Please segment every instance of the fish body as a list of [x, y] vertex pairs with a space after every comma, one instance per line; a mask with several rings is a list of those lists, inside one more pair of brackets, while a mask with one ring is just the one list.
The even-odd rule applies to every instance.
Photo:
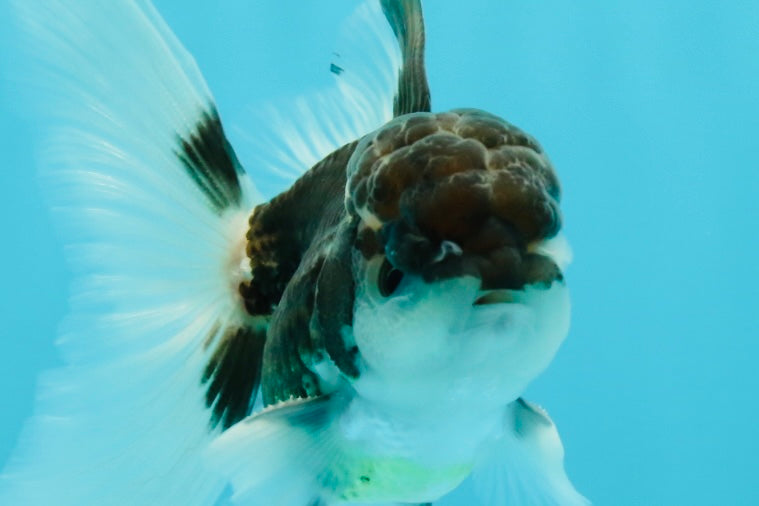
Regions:
[[[300, 186], [253, 213], [248, 238], [254, 270], [248, 289], [255, 293], [256, 255], [266, 256], [263, 244], [291, 246], [294, 240], [276, 240], [276, 235], [304, 228], [276, 227], [274, 236], [261, 233], [268, 214], [284, 213], [283, 221], [292, 218], [293, 201], [334, 207], [331, 212], [309, 213], [318, 223], [304, 227], [314, 232], [271, 317], [263, 363], [262, 386], [264, 404], [271, 408], [227, 430], [213, 446], [224, 457], [248, 462], [236, 490], [262, 495], [260, 483], [243, 485], [251, 476], [268, 477], [264, 462], [250, 462], [246, 455], [293, 451], [292, 462], [302, 454], [315, 453], [313, 467], [297, 474], [317, 481], [303, 488], [328, 503], [345, 501], [414, 503], [435, 500], [457, 486], [474, 469], [484, 446], [503, 438], [507, 408], [548, 364], [569, 329], [569, 297], [561, 272], [568, 260], [562, 238], [558, 236], [557, 181], [539, 145], [526, 134], [497, 117], [479, 110], [457, 110], [445, 113], [416, 112], [400, 116], [364, 138], [339, 150], [314, 170], [321, 181], [337, 161], [339, 207], [322, 192], [299, 196]], [[273, 449], [255, 426], [261, 424], [269, 430], [298, 431], [303, 440], [288, 451], [285, 435]], [[300, 338], [296, 351], [282, 352]], [[309, 414], [301, 420], [299, 408]], [[281, 491], [273, 490], [272, 502]]]
[[[11, 504], [214, 504], [230, 485], [232, 503], [245, 505], [420, 504], [434, 502], [472, 476], [481, 504], [580, 505], [588, 502], [574, 490], [563, 469], [563, 448], [548, 414], [519, 397], [529, 383], [547, 367], [569, 329], [569, 297], [563, 273], [571, 256], [561, 231], [559, 180], [541, 146], [531, 136], [497, 116], [474, 108], [433, 113], [424, 64], [424, 25], [419, 0], [384, 0], [370, 5], [386, 19], [398, 44], [400, 62], [390, 120], [337, 146], [281, 194], [267, 201], [258, 194], [225, 134], [222, 122], [198, 69], [149, 3], [140, 1], [71, 7], [55, 0], [44, 7], [15, 6], [40, 48], [54, 47], [49, 64], [65, 76], [73, 127], [62, 131], [50, 173], [66, 189], [69, 235], [80, 244], [83, 291], [61, 341], [68, 365], [42, 384], [43, 400], [0, 482], [0, 502]], [[96, 27], [106, 19], [121, 19], [125, 29], [101, 34]], [[128, 99], [112, 92], [119, 85], [138, 90]], [[88, 44], [97, 36], [105, 38], [99, 46]], [[152, 55], [146, 64], [136, 54]]]

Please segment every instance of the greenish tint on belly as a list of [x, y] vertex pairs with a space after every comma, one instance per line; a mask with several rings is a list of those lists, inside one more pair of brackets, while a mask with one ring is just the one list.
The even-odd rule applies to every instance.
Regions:
[[456, 486], [468, 476], [472, 468], [471, 463], [434, 467], [427, 466], [409, 459], [394, 457], [351, 459], [350, 466], [345, 462], [325, 472], [320, 478], [322, 485], [335, 491], [335, 497], [345, 501], [383, 502], [402, 501], [408, 502], [421, 501], [444, 494]]

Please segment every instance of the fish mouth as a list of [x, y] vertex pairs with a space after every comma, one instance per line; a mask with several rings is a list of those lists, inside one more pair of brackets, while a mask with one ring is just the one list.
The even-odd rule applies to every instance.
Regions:
[[512, 290], [502, 289], [495, 290], [490, 290], [481, 295], [473, 302], [473, 306], [479, 306], [499, 304], [507, 304], [515, 302], [515, 297]]

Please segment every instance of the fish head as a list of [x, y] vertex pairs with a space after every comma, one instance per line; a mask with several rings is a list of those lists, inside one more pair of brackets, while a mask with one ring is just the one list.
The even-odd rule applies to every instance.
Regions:
[[529, 135], [495, 115], [476, 109], [458, 109], [442, 113], [413, 113], [398, 117], [360, 141], [348, 162], [345, 201], [347, 213], [356, 223], [353, 274], [355, 289], [351, 333], [365, 370], [362, 376], [377, 379], [365, 395], [388, 396], [387, 382], [399, 382], [411, 402], [420, 392], [443, 388], [449, 397], [458, 391], [462, 396], [500, 403], [518, 396], [529, 381], [546, 368], [569, 329], [569, 301], [562, 271], [569, 261], [569, 249], [561, 235], [560, 190], [558, 179], [541, 146]]

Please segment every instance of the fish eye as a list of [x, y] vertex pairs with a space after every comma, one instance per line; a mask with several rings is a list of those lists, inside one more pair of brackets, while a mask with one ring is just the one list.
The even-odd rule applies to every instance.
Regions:
[[403, 273], [399, 270], [393, 267], [391, 263], [385, 258], [380, 268], [378, 276], [378, 286], [380, 294], [384, 297], [389, 297], [396, 291], [403, 277]]

